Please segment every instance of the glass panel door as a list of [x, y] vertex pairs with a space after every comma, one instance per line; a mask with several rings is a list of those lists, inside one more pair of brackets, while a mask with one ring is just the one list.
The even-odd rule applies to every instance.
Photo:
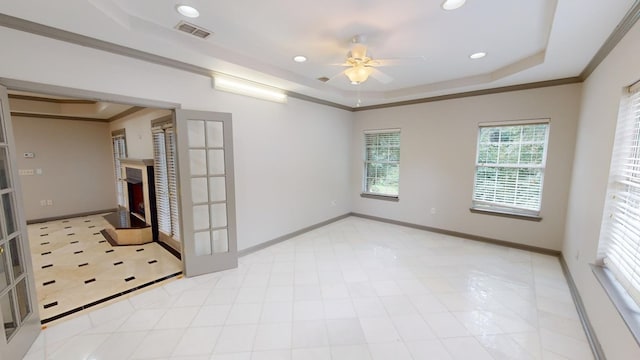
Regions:
[[15, 164], [15, 150], [6, 88], [0, 86], [0, 319], [4, 330], [0, 338], [0, 359], [21, 359], [28, 350], [40, 331], [40, 321], [37, 311], [37, 300], [35, 293], [33, 274], [27, 238], [26, 225], [22, 209], [21, 191]]
[[183, 251], [186, 275], [191, 276], [233, 268], [237, 266], [237, 246], [235, 224], [235, 216], [231, 119], [231, 114], [176, 110], [177, 126], [180, 182], [183, 225]]

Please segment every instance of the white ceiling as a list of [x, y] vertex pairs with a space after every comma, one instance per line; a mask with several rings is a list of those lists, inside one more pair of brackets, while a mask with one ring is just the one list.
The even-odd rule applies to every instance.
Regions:
[[[461, 8], [453, 11], [442, 11], [441, 0], [333, 0], [311, 1], [297, 0], [64, 0], [22, 0], [0, 2], [2, 13], [166, 57], [351, 107], [359, 103], [365, 106], [503, 86], [574, 77], [581, 73], [633, 4], [634, 0], [470, 0]], [[375, 59], [400, 58], [395, 65], [379, 68], [394, 79], [387, 85], [371, 79], [359, 85], [351, 85], [338, 64], [345, 61], [351, 37], [365, 34], [370, 53]], [[178, 31], [173, 28], [183, 19], [214, 32], [206, 41]], [[194, 5], [202, 14], [196, 19], [187, 19], [174, 11], [177, 3]], [[475, 51], [484, 51], [489, 54], [481, 60], [471, 60], [467, 57]], [[308, 57], [308, 61], [300, 64], [292, 61], [292, 57], [300, 54]], [[316, 79], [324, 76], [332, 78], [327, 84]]]

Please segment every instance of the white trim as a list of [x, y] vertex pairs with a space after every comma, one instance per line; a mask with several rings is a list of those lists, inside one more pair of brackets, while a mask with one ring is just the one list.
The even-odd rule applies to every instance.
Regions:
[[379, 129], [367, 130], [363, 130], [363, 133], [366, 134], [388, 133], [396, 132], [401, 133], [401, 129], [399, 128], [391, 128], [389, 129]]
[[538, 119], [532, 119], [514, 120], [504, 121], [488, 122], [478, 123], [478, 127], [511, 126], [525, 125], [540, 124], [550, 124], [550, 119], [546, 118], [540, 118]]

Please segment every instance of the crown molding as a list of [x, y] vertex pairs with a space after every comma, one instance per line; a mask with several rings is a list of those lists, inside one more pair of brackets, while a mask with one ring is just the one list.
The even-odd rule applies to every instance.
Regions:
[[85, 117], [71, 116], [63, 115], [41, 114], [33, 113], [19, 112], [11, 111], [11, 116], [14, 117], [37, 118], [44, 119], [67, 120], [78, 121], [82, 121], [99, 122], [108, 123], [110, 119], [95, 118]]
[[570, 84], [581, 83], [582, 79], [578, 77], [567, 78], [529, 83], [486, 89], [450, 94], [419, 99], [396, 102], [384, 104], [353, 108], [354, 112], [410, 105], [447, 100], [463, 98], [475, 96], [494, 94], [515, 91], [532, 89]]
[[636, 0], [624, 17], [616, 27], [588, 64], [579, 76], [584, 82], [598, 66], [609, 54], [636, 23], [640, 18], [640, 0]]
[[[472, 91], [444, 95], [363, 107], [351, 107], [290, 91], [286, 91], [288, 96], [298, 99], [353, 112], [417, 104], [475, 96], [561, 85], [573, 83], [579, 83], [585, 80], [627, 33], [640, 17], [640, 0], [636, 0], [625, 16], [588, 64], [579, 76], [566, 78]], [[0, 13], [0, 26], [99, 50], [148, 62], [204, 76], [210, 77], [220, 73], [210, 69], [131, 48], [45, 25]]]

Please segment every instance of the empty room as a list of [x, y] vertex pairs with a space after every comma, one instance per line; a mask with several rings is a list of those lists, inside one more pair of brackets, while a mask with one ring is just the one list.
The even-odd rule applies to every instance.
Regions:
[[[0, 316], [5, 330], [0, 342], [0, 360], [90, 359], [253, 360], [589, 359], [640, 360], [640, 64], [640, 1], [497, 0], [287, 1], [20, 0], [0, 4], [0, 236]], [[176, 268], [155, 273], [164, 260], [146, 255], [158, 247]], [[70, 112], [72, 105], [90, 107], [107, 115]], [[135, 258], [141, 261], [140, 273], [122, 272]], [[129, 252], [132, 258], [111, 259], [109, 254]], [[56, 279], [40, 276], [42, 269], [56, 271]], [[103, 294], [96, 290], [98, 283], [116, 291]], [[55, 298], [41, 292], [56, 287]], [[105, 270], [84, 276], [91, 267]], [[69, 306], [68, 299], [89, 299]], [[85, 253], [99, 247], [99, 256]]]

